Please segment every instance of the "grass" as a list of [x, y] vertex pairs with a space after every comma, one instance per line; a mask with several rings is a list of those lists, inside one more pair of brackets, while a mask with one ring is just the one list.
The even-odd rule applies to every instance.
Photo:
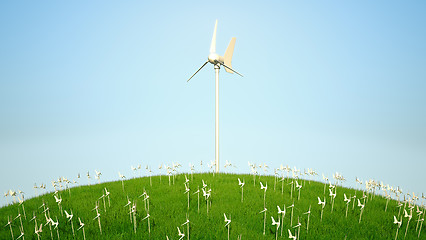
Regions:
[[[343, 200], [343, 194], [354, 196], [356, 190], [338, 186], [333, 212], [331, 212], [330, 198], [326, 189], [326, 203], [322, 221], [320, 220], [321, 210], [317, 197], [324, 198], [324, 183], [299, 179], [302, 186], [300, 200], [297, 200], [299, 191], [293, 191], [293, 199], [290, 198], [290, 179], [285, 179], [283, 195], [281, 191], [281, 183], [278, 183], [274, 192], [274, 176], [264, 176], [256, 177], [256, 184], [254, 187], [252, 175], [215, 174], [193, 174], [193, 181], [188, 174], [190, 193], [190, 209], [187, 211], [187, 197], [184, 184], [185, 178], [184, 174], [176, 175], [175, 184], [169, 185], [168, 176], [162, 176], [161, 184], [159, 176], [152, 176], [152, 187], [148, 177], [136, 178], [124, 181], [124, 193], [121, 181], [107, 182], [89, 186], [80, 186], [58, 192], [62, 200], [62, 210], [73, 211], [74, 215], [73, 222], [75, 231], [79, 227], [78, 216], [85, 224], [86, 239], [167, 239], [179, 239], [177, 229], [178, 225], [183, 233], [187, 233], [187, 227], [180, 225], [186, 221], [187, 212], [190, 221], [190, 239], [227, 239], [228, 232], [224, 220], [224, 213], [232, 220], [230, 227], [230, 239], [236, 239], [240, 236], [244, 239], [275, 239], [276, 227], [271, 225], [271, 215], [278, 221], [277, 206], [290, 206], [294, 201], [293, 226], [300, 220], [300, 239], [395, 239], [396, 226], [393, 222], [393, 216], [398, 214], [397, 201], [391, 200], [385, 213], [386, 199], [378, 195], [369, 195], [360, 223], [359, 224], [360, 208], [350, 202], [347, 219], [345, 215], [346, 205]], [[34, 221], [29, 221], [35, 212], [39, 224], [46, 222], [41, 206], [43, 201], [49, 206], [51, 218], [60, 220], [58, 230], [61, 239], [83, 239], [82, 231], [76, 231], [73, 238], [70, 222], [60, 212], [52, 192], [24, 201], [27, 220], [22, 219], [26, 239], [38, 239], [34, 232]], [[106, 213], [102, 200], [99, 201], [102, 229], [102, 236], [100, 233], [97, 220], [91, 220], [97, 216], [93, 209], [97, 200], [104, 192], [105, 186], [110, 193], [111, 207], [106, 203]], [[18, 208], [22, 214], [22, 206], [14, 204], [0, 209], [0, 224], [6, 225], [8, 216], [15, 218], [18, 214]], [[136, 235], [129, 216], [129, 208], [124, 206], [127, 202], [127, 196], [138, 204], [136, 217], [137, 229]], [[258, 214], [263, 208], [263, 192], [260, 188], [259, 181], [268, 182], [268, 189], [266, 193], [266, 205], [267, 211], [265, 236], [263, 234], [263, 214]], [[147, 220], [141, 220], [147, 215], [142, 198], [138, 198], [145, 190], [150, 197], [149, 208], [151, 233], [149, 236]], [[406, 239], [417, 239], [416, 225], [417, 216], [414, 208]], [[295, 229], [290, 226], [290, 216], [291, 210], [287, 209], [285, 218], [283, 236], [278, 235], [278, 239], [288, 239], [288, 228], [295, 234]], [[207, 206], [201, 191], [203, 179], [211, 190], [211, 205], [207, 215]], [[11, 239], [9, 226], [0, 228], [0, 239]], [[20, 234], [20, 222], [17, 218], [12, 224], [15, 240]], [[399, 231], [398, 239], [404, 239], [407, 219], [403, 217], [403, 223]], [[238, 185], [238, 178], [245, 179], [244, 194], [244, 203], [241, 202], [241, 189]], [[40, 239], [51, 239], [49, 225], [45, 225]], [[192, 194], [200, 187], [200, 212], [197, 211], [197, 195]], [[309, 232], [306, 228], [308, 217], [305, 213], [311, 205]], [[53, 230], [53, 239], [57, 239], [57, 232]], [[419, 239], [426, 239], [426, 233], [422, 234]], [[356, 195], [359, 197], [363, 194], [358, 190]]]

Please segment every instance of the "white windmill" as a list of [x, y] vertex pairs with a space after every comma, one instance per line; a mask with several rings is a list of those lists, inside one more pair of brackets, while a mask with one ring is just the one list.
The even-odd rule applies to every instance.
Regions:
[[293, 200], [293, 204], [290, 206], [286, 208], [291, 208], [292, 212], [291, 210], [290, 222], [291, 227], [292, 225], [293, 214], [294, 206], [294, 202]]
[[185, 236], [185, 234], [180, 231], [179, 227], [177, 227], [178, 231], [178, 236], [180, 237], [179, 240], [182, 240]]
[[144, 217], [141, 221], [145, 220], [146, 219], [147, 219], [148, 229], [150, 235], [150, 215], [151, 214], [147, 213], [146, 217]]
[[52, 227], [53, 225], [55, 230], [56, 228], [58, 239], [60, 239], [59, 235], [59, 231], [58, 228], [59, 222], [56, 216], [56, 222], [54, 221], [50, 218], [50, 223], [51, 221]]
[[9, 225], [12, 238], [13, 240], [14, 238], [12, 227], [11, 225], [13, 220], [10, 220], [10, 218], [8, 215], [8, 222], [5, 226], [5, 227]]
[[118, 173], [120, 180], [121, 178], [123, 193], [124, 191], [124, 182], [123, 182], [126, 177], [119, 172]]
[[199, 213], [199, 205], [200, 207], [199, 201], [200, 203], [199, 198], [199, 193], [200, 195], [199, 186], [197, 191], [193, 193], [193, 195], [197, 194], [198, 200], [198, 208], [197, 212]]
[[261, 211], [260, 210], [259, 214], [262, 213], [264, 213], [264, 226], [263, 235], [265, 235], [266, 223], [266, 216], [267, 208], [266, 207]]
[[245, 184], [244, 178], [242, 183], [240, 179], [241, 178], [238, 178], [239, 186], [241, 186], [242, 193], [241, 198], [241, 202], [243, 202], [243, 188]]
[[187, 239], [189, 240], [190, 239], [189, 232], [189, 226], [190, 222], [188, 218], [188, 213], [186, 216], [186, 221], [182, 224], [180, 225], [182, 226], [187, 225]]
[[73, 217], [72, 209], [71, 212], [71, 214], [69, 214], [65, 209], [66, 218], [69, 219], [68, 222], [71, 222], [73, 236], [75, 236], [74, 231], [72, 219]]
[[187, 208], [189, 212], [190, 202], [190, 196], [189, 198], [190, 194], [190, 189], [185, 182], [185, 190], [184, 194], [187, 194]]
[[95, 218], [92, 219], [94, 220], [98, 219], [98, 223], [101, 236], [102, 235], [102, 231], [100, 218], [100, 214], [98, 210], [99, 209], [98, 202], [96, 202], [96, 205], [94, 209], [92, 209], [92, 211], [96, 211], [96, 215], [97, 214]]
[[24, 235], [25, 235], [22, 227], [20, 227], [20, 229], [19, 229], [21, 234], [20, 234], [16, 240], [20, 239], [22, 237], [24, 240]]
[[80, 226], [77, 230], [78, 232], [81, 228], [83, 232], [83, 239], [85, 240], [85, 233], [84, 228], [85, 224], [81, 221], [80, 216], [79, 219], [78, 217]]
[[397, 239], [399, 228], [400, 228], [402, 224], [402, 217], [401, 215], [401, 219], [399, 222], [397, 219], [395, 215], [394, 216], [394, 224], [397, 224], [397, 229], [395, 237], [395, 240]]
[[106, 187], [104, 188], [105, 192], [105, 197], [108, 197], [109, 208], [110, 206], [111, 208], [110, 203], [110, 195], [109, 197], [110, 193], [110, 191], [109, 193]]
[[[330, 187], [329, 191], [330, 201], [332, 205], [331, 210], [332, 213], [333, 211], [334, 205], [334, 201], [336, 197], [336, 190], [334, 193]], [[334, 186], [333, 188], [335, 189]], [[331, 184], [330, 185], [331, 187]]]
[[347, 198], [346, 194], [344, 192], [344, 202], [346, 202], [346, 213], [345, 217], [347, 218], [348, 207], [351, 200], [351, 195], [350, 198]]
[[188, 82], [195, 75], [208, 63], [214, 64], [215, 74], [215, 160], [216, 172], [219, 173], [219, 70], [221, 65], [224, 67], [226, 72], [231, 73], [235, 73], [241, 76], [241, 74], [232, 69], [231, 63], [236, 39], [234, 36], [231, 40], [226, 51], [225, 52], [224, 56], [220, 56], [220, 55], [216, 53], [216, 41], [217, 23], [217, 19], [216, 21], [214, 31], [210, 48], [210, 53], [207, 61], [186, 81]]
[[266, 193], [268, 186], [267, 187], [267, 183], [266, 181], [266, 185], [263, 185], [262, 181], [261, 183], [260, 181], [261, 190], [264, 190], [264, 207], [266, 207]]
[[18, 215], [12, 220], [15, 220], [19, 218], [21, 227], [23, 230], [22, 216], [20, 213], [19, 209], [18, 208]]
[[409, 215], [405, 209], [404, 210], [404, 217], [408, 218], [407, 226], [406, 229], [404, 238], [405, 238], [407, 233], [409, 224], [412, 218], [412, 210], [411, 210]]
[[321, 211], [321, 222], [322, 220], [323, 212], [326, 202], [326, 200], [324, 196], [324, 201], [320, 201], [322, 200], [318, 197], [318, 204], [322, 206]]
[[300, 228], [301, 224], [299, 220], [299, 216], [298, 219], [298, 224], [292, 227], [294, 228], [298, 228], [297, 233], [297, 238], [301, 237], [300, 236]]
[[281, 237], [282, 235], [283, 228], [285, 213], [286, 215], [286, 207], [284, 203], [284, 207], [282, 211], [281, 209], [277, 204], [278, 214], [281, 214], [282, 215], [281, 220], [282, 225], [281, 228]]
[[300, 192], [302, 187], [301, 183], [299, 186], [297, 179], [295, 183], [296, 185], [296, 189], [297, 187], [299, 191], [298, 200], [300, 200]]
[[35, 227], [35, 234], [37, 235], [37, 239], [40, 240], [40, 233], [42, 232], [42, 228], [43, 224], [41, 223], [39, 228], [38, 229], [36, 224]]
[[310, 204], [308, 211], [302, 214], [307, 214], [308, 215], [307, 224], [307, 233], [309, 229], [309, 222], [311, 210], [309, 209], [311, 209], [311, 205]]
[[230, 227], [231, 219], [228, 219], [225, 213], [224, 214], [224, 221], [226, 222], [225, 227], [228, 227], [228, 240], [230, 239], [229, 236], [230, 231]]
[[359, 199], [358, 200], [358, 207], [360, 207], [360, 212], [361, 210], [360, 214], [359, 223], [360, 223], [363, 211], [363, 210], [365, 207], [365, 203], [363, 204], [362, 205]]
[[277, 226], [276, 230], [276, 234], [275, 234], [276, 236], [276, 240], [277, 240], [278, 234], [278, 230], [280, 226], [280, 222], [279, 218], [277, 223], [273, 217], [272, 215], [271, 217], [272, 221], [272, 225], [276, 225]]
[[289, 237], [290, 239], [297, 240], [297, 236], [293, 236], [290, 230], [291, 229], [288, 229]]

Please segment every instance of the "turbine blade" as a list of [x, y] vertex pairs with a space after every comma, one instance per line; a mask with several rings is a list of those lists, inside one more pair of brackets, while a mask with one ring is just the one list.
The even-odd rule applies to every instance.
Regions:
[[187, 81], [188, 83], [189, 81], [189, 80], [193, 78], [204, 66], [209, 62], [207, 61], [192, 75]]
[[[232, 68], [232, 63], [231, 65], [232, 59], [232, 57], [234, 49], [236, 39], [237, 38], [233, 37], [230, 42], [227, 49], [226, 50], [224, 56], [224, 64], [225, 64], [231, 68]], [[226, 71], [232, 73], [232, 72], [225, 68]]]
[[216, 51], [216, 39], [217, 25], [218, 21], [216, 20], [214, 31], [213, 35], [210, 49], [210, 53], [215, 53]]
[[222, 65], [227, 69], [232, 70], [230, 71], [234, 72], [242, 77], [244, 76], [231, 68], [222, 63], [220, 64]]

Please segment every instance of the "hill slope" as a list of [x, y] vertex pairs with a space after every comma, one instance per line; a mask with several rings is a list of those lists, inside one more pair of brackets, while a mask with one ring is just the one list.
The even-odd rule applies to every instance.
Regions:
[[[173, 185], [173, 176], [170, 182], [167, 176], [157, 176], [152, 177], [152, 187], [149, 177], [131, 179], [124, 181], [124, 192], [121, 181], [101, 183], [96, 185], [76, 187], [58, 192], [58, 196], [62, 199], [61, 208], [74, 214], [72, 221], [75, 232], [75, 238], [73, 237], [71, 224], [61, 212], [52, 192], [23, 202], [27, 218], [22, 217], [25, 239], [37, 239], [34, 229], [34, 220], [30, 221], [34, 213], [39, 226], [46, 223], [43, 202], [50, 208], [48, 212], [52, 220], [59, 222], [58, 228], [50, 230], [50, 225], [44, 225], [40, 234], [41, 239], [58, 239], [58, 234], [61, 239], [84, 239], [82, 230], [77, 231], [79, 224], [78, 217], [85, 223], [84, 229], [86, 239], [167, 239], [179, 239], [177, 227], [187, 236], [187, 225], [181, 226], [186, 220], [187, 213], [190, 224], [190, 239], [227, 239], [228, 231], [225, 227], [224, 212], [230, 220], [230, 239], [275, 239], [276, 226], [272, 226], [271, 216], [278, 221], [277, 204], [282, 209], [286, 206], [286, 213], [283, 224], [283, 236], [279, 227], [278, 239], [288, 239], [288, 228], [294, 235], [297, 229], [292, 227], [301, 222], [299, 239], [395, 239], [397, 225], [393, 224], [394, 215], [398, 216], [399, 209], [397, 201], [390, 200], [386, 211], [386, 199], [380, 196], [369, 195], [359, 224], [360, 208], [351, 201], [345, 218], [346, 206], [343, 195], [352, 196], [356, 193], [358, 198], [362, 198], [362, 192], [337, 186], [335, 202], [332, 210], [327, 184], [324, 196], [324, 183], [305, 180], [297, 180], [302, 186], [298, 201], [298, 190], [291, 192], [291, 179], [284, 179], [284, 190], [282, 191], [282, 182], [277, 182], [274, 190], [274, 176], [257, 176], [255, 185], [251, 175], [218, 174], [220, 175], [204, 174], [188, 175], [190, 192], [190, 208], [187, 212], [187, 193], [185, 194], [185, 175], [176, 175]], [[22, 205], [14, 204], [0, 209], [0, 222], [3, 226], [0, 231], [0, 239], [11, 239], [10, 227], [6, 225], [9, 217], [14, 218], [23, 210]], [[413, 208], [413, 217], [409, 224], [406, 239], [418, 239], [417, 214]], [[136, 202], [136, 234], [129, 213], [129, 206], [123, 207], [128, 203], [127, 196], [132, 203]], [[266, 227], [264, 236], [264, 213], [258, 213], [264, 209], [264, 191], [260, 189], [259, 181], [269, 185], [266, 194]], [[207, 205], [202, 193], [202, 179], [207, 185], [207, 190], [211, 189], [210, 205], [207, 213]], [[147, 213], [143, 195], [144, 189], [149, 196], [149, 222], [151, 232], [149, 236], [147, 219], [143, 220]], [[20, 236], [20, 221], [18, 217], [12, 224], [14, 239]], [[398, 234], [398, 239], [404, 239], [408, 218], [403, 218], [403, 222]], [[93, 209], [98, 200], [102, 235], [100, 233], [98, 219], [93, 220], [97, 214]], [[321, 222], [321, 207], [318, 203], [318, 197], [325, 198], [326, 202]], [[238, 185], [238, 178], [245, 181], [243, 202], [241, 202], [241, 189]], [[107, 197], [104, 205], [103, 199], [98, 199], [105, 193], [104, 187], [110, 192], [110, 208]], [[200, 208], [198, 213], [198, 200], [196, 192], [200, 188]], [[309, 219], [309, 230], [307, 230], [308, 210], [311, 206], [311, 213]], [[292, 225], [291, 222], [291, 208], [287, 208], [294, 203]], [[426, 239], [426, 234], [422, 233], [419, 239]]]

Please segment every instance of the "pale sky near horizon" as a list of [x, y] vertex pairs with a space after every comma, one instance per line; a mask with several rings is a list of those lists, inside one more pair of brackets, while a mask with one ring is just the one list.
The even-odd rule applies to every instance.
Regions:
[[[336, 1], [271, 1], [267, 2], [227, 1], [150, 2], [146, 1], [79, 1], [65, 2], [1, 1], [0, 9], [0, 192], [22, 189], [28, 198], [34, 194], [33, 185], [44, 183], [51, 189], [51, 181], [63, 175], [71, 180], [89, 171], [93, 177], [95, 168], [103, 173], [102, 181], [118, 180], [118, 171], [132, 177], [131, 165], [150, 165], [156, 171], [160, 163], [180, 162], [186, 172], [190, 161], [198, 166], [201, 159], [205, 164], [214, 159], [214, 67], [209, 64], [187, 84], [186, 80], [207, 60], [215, 21], [218, 18], [217, 52], [223, 54], [231, 38], [237, 37], [232, 65], [245, 77], [227, 73], [222, 68], [220, 74], [220, 154], [222, 167], [226, 159], [239, 167], [233, 171], [249, 173], [248, 161], [277, 167], [281, 164], [312, 169], [330, 176], [337, 171], [348, 179], [346, 186], [355, 186], [355, 175], [364, 180], [373, 179], [419, 194], [426, 193], [426, 33], [426, 3], [422, 1], [356, 1], [351, 3]], [[0, 206], [7, 201], [2, 196]]]

